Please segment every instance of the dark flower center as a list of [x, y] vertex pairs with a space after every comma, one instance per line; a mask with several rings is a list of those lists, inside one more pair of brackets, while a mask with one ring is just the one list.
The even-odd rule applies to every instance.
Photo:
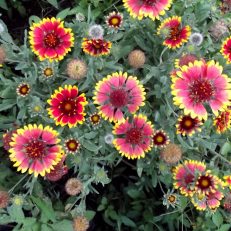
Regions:
[[66, 144], [67, 148], [72, 151], [76, 151], [79, 147], [79, 144], [76, 140], [72, 139], [70, 140], [68, 140]]
[[174, 26], [176, 27], [171, 27], [170, 30], [170, 38], [173, 40], [177, 40], [178, 39], [181, 32], [180, 28], [178, 27], [180, 26]]
[[76, 103], [75, 101], [70, 99], [71, 100], [68, 100], [64, 102], [63, 101], [60, 107], [61, 111], [65, 114], [69, 116], [74, 115], [76, 112], [77, 107], [76, 109]]
[[115, 16], [114, 15], [111, 19], [110, 17], [109, 24], [115, 26], [119, 26], [121, 21], [121, 19], [119, 17]]
[[153, 136], [153, 141], [155, 145], [160, 145], [165, 144], [166, 140], [166, 139], [165, 135], [161, 133], [158, 133]]
[[47, 77], [49, 77], [53, 75], [53, 69], [49, 67], [47, 67], [44, 71], [44, 75]]
[[198, 79], [194, 81], [193, 81], [189, 87], [190, 97], [193, 101], [195, 103], [203, 103], [209, 101], [214, 95], [214, 87], [212, 83], [208, 80], [204, 79]]
[[45, 34], [44, 40], [44, 44], [47, 46], [45, 47], [53, 48], [57, 47], [60, 43], [60, 40], [57, 35], [53, 32], [50, 33], [49, 32], [46, 36]]
[[29, 92], [30, 88], [29, 89], [28, 85], [24, 85], [20, 87], [19, 92], [23, 95], [25, 95]]
[[112, 91], [109, 97], [110, 101], [110, 102], [113, 106], [117, 108], [126, 106], [128, 102], [128, 93], [123, 89], [116, 89]]
[[141, 130], [137, 128], [131, 128], [131, 129], [127, 131], [126, 136], [126, 142], [127, 142], [134, 145], [139, 144], [143, 141], [143, 134]]
[[154, 4], [155, 4], [157, 0], [144, 0], [140, 1], [147, 5], [150, 6], [154, 6]]
[[193, 182], [194, 178], [193, 174], [187, 174], [184, 178], [185, 185], [187, 186]]
[[46, 147], [43, 141], [35, 140], [32, 141], [26, 145], [25, 150], [26, 153], [29, 158], [36, 159], [42, 158], [46, 153]]
[[95, 114], [91, 116], [90, 119], [93, 124], [95, 124], [99, 123], [100, 119], [100, 116], [97, 114]]
[[99, 49], [103, 47], [103, 41], [100, 39], [95, 40], [93, 41], [93, 45], [95, 49]]
[[194, 128], [196, 124], [196, 123], [195, 119], [194, 119], [189, 116], [184, 116], [180, 124], [182, 129], [186, 130], [190, 130]]
[[201, 176], [198, 180], [198, 187], [203, 190], [208, 189], [212, 184], [210, 177], [206, 176]]
[[176, 201], [176, 197], [174, 195], [170, 195], [168, 198], [168, 200], [170, 203], [174, 203]]

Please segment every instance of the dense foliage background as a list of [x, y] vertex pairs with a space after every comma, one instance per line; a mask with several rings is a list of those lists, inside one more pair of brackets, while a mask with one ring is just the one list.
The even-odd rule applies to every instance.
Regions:
[[[146, 115], [156, 129], [163, 129], [168, 135], [171, 142], [180, 146], [182, 150], [182, 161], [188, 159], [205, 161], [208, 169], [221, 178], [225, 175], [230, 175], [230, 167], [231, 137], [229, 128], [225, 133], [219, 134], [213, 125], [213, 117], [203, 122], [202, 131], [190, 136], [176, 134], [176, 125], [178, 117], [182, 114], [181, 110], [173, 104], [170, 73], [174, 68], [174, 61], [186, 53], [194, 54], [199, 58], [218, 61], [223, 68], [223, 72], [230, 76], [231, 67], [226, 61], [220, 52], [222, 42], [230, 33], [230, 14], [228, 8], [224, 11], [221, 1], [209, 0], [175, 0], [165, 15], [154, 21], [148, 18], [138, 20], [131, 17], [120, 1], [83, 0], [79, 1], [46, 1], [14, 0], [6, 1], [0, 0], [1, 13], [0, 22], [4, 29], [0, 34], [0, 42], [6, 51], [7, 57], [0, 71], [0, 136], [30, 123], [49, 125], [60, 133], [62, 144], [70, 136], [75, 136], [81, 144], [80, 150], [75, 154], [68, 154], [65, 162], [69, 172], [56, 182], [50, 181], [40, 176], [36, 178], [26, 173], [17, 172], [9, 158], [9, 154], [3, 147], [3, 138], [0, 144], [0, 182], [1, 190], [8, 191], [10, 197], [8, 207], [0, 209], [0, 222], [3, 226], [2, 230], [47, 231], [55, 230], [60, 231], [72, 230], [73, 219], [78, 216], [85, 216], [90, 223], [88, 230], [142, 230], [146, 231], [163, 230], [229, 231], [231, 226], [230, 201], [228, 210], [224, 208], [224, 201], [230, 194], [229, 188], [224, 189], [225, 197], [216, 211], [197, 211], [188, 198], [173, 190], [173, 179], [172, 172], [175, 165], [168, 164], [160, 156], [160, 149], [155, 147], [143, 158], [136, 160], [129, 160], [119, 154], [112, 144], [105, 142], [105, 135], [111, 134], [114, 124], [102, 119], [98, 128], [94, 128], [88, 120], [82, 125], [72, 128], [56, 126], [47, 113], [47, 100], [60, 85], [77, 85], [80, 92], [84, 92], [89, 103], [86, 110], [86, 119], [97, 110], [92, 99], [96, 83], [104, 77], [114, 72], [122, 71], [137, 77], [144, 86], [146, 93], [145, 105], [138, 110]], [[40, 62], [32, 52], [28, 40], [28, 32], [32, 24], [43, 18], [53, 16], [65, 21], [65, 27], [73, 29], [75, 44], [70, 53], [61, 61], [55, 63], [55, 75], [49, 82], [41, 74], [46, 62]], [[163, 46], [163, 38], [156, 34], [162, 20], [173, 15], [181, 16], [183, 25], [190, 25], [192, 32], [200, 32], [203, 37], [202, 45], [196, 46], [189, 42], [175, 50], [167, 49]], [[88, 36], [89, 26], [99, 23], [104, 29], [104, 38], [112, 43], [110, 55], [96, 58], [84, 53], [81, 48], [82, 39]], [[66, 73], [67, 63], [74, 58], [79, 58], [87, 63], [87, 76], [80, 80], [70, 79]], [[105, 24], [105, 18], [111, 11], [118, 11], [124, 15], [123, 26], [118, 30], [112, 30]], [[142, 68], [133, 68], [128, 61], [128, 54], [135, 49], [141, 49], [145, 54], [146, 61]], [[82, 183], [82, 189], [80, 194], [72, 196], [66, 192], [65, 185], [69, 178], [79, 178]], [[227, 24], [227, 30], [218, 38], [211, 34], [211, 29], [220, 18]], [[15, 90], [21, 82], [27, 82], [32, 89], [28, 97], [19, 97]], [[174, 194], [177, 199], [173, 207], [166, 201], [166, 195]], [[33, 114], [33, 108], [37, 105], [41, 106], [41, 112]], [[84, 20], [77, 20], [76, 13], [84, 16]]]

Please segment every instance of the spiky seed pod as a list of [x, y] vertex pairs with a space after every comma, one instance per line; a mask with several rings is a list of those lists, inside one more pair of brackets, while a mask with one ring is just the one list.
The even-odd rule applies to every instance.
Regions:
[[222, 19], [217, 21], [210, 27], [209, 31], [212, 37], [214, 37], [214, 39], [219, 40], [224, 34], [229, 32], [228, 27], [224, 20]]
[[66, 72], [67, 70], [67, 75], [71, 78], [78, 80], [79, 80], [86, 76], [87, 72], [87, 66], [85, 62], [81, 60], [75, 59], [73, 59], [68, 62]]
[[9, 195], [7, 191], [0, 191], [0, 209], [5, 208], [7, 207], [10, 199]]
[[136, 49], [138, 50], [133, 50], [128, 56], [128, 61], [130, 66], [136, 69], [139, 68], [143, 67], [144, 64], [146, 59], [145, 54], [143, 51]]
[[100, 25], [93, 25], [91, 26], [90, 27], [88, 31], [89, 35], [92, 39], [102, 39], [104, 34], [104, 30], [102, 26]]
[[87, 230], [89, 227], [89, 221], [83, 216], [79, 216], [75, 218], [74, 217], [73, 223], [73, 227], [74, 231], [87, 231]]
[[83, 187], [82, 183], [79, 179], [75, 178], [72, 178], [68, 179], [68, 180], [65, 185], [65, 190], [68, 195], [74, 196], [78, 194], [82, 191]]
[[171, 143], [169, 144], [161, 151], [161, 155], [160, 155], [163, 160], [164, 161], [168, 164], [174, 164], [178, 162], [182, 157], [182, 152], [181, 148], [178, 145]]

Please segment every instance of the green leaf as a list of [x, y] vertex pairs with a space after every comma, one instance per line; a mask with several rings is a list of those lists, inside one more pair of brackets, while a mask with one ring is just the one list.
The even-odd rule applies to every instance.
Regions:
[[24, 227], [35, 225], [33, 224], [36, 223], [36, 218], [32, 217], [28, 217], [24, 219], [23, 222]]
[[34, 197], [35, 196], [31, 196], [32, 201], [34, 202], [41, 211], [41, 213], [45, 216], [47, 220], [50, 220], [55, 221], [55, 214], [53, 209], [51, 205], [50, 207], [46, 202], [45, 203], [42, 199]]
[[29, 17], [29, 23], [30, 27], [33, 23], [37, 23], [42, 20], [37, 16], [33, 15]]
[[231, 226], [230, 224], [225, 224], [221, 225], [221, 226], [218, 231], [229, 231]]
[[102, 146], [97, 146], [91, 142], [87, 140], [84, 140], [83, 144], [82, 142], [83, 147], [84, 147], [88, 150], [94, 152], [98, 152], [98, 151], [101, 147]]
[[53, 231], [53, 229], [48, 226], [49, 225], [43, 224], [42, 223], [41, 230], [42, 231]]
[[130, 189], [127, 191], [127, 193], [131, 198], [135, 199], [139, 197], [140, 195], [140, 191], [136, 189], [132, 189], [134, 188]]
[[87, 210], [84, 215], [89, 221], [93, 219], [96, 213], [96, 212], [91, 210]]
[[215, 211], [217, 212], [213, 214], [212, 219], [213, 223], [218, 227], [220, 227], [223, 222], [223, 218], [220, 212], [219, 211]]
[[47, 2], [53, 6], [58, 9], [59, 7], [58, 8], [58, 4], [57, 0], [47, 0]]
[[25, 216], [24, 215], [24, 211], [23, 213], [22, 207], [14, 205], [11, 206], [7, 208], [9, 214], [12, 219], [13, 220], [18, 223], [21, 224], [24, 220]]
[[221, 152], [220, 150], [221, 155], [227, 155], [230, 151], [231, 153], [231, 143], [227, 141], [227, 143], [226, 141], [222, 147], [221, 148]]
[[73, 229], [72, 222], [69, 220], [63, 220], [59, 222], [58, 222], [53, 225], [52, 226], [53, 230], [64, 231], [71, 230]]
[[1, 225], [6, 224], [13, 222], [12, 218], [9, 216], [5, 214], [1, 214], [0, 219], [0, 224], [3, 224]]
[[121, 216], [121, 220], [124, 225], [131, 227], [136, 228], [136, 224], [129, 218], [125, 216]]
[[58, 18], [62, 20], [66, 18], [69, 13], [70, 9], [71, 8], [67, 8], [63, 10], [56, 15], [56, 18]]
[[8, 10], [8, 7], [5, 0], [0, 0], [0, 8], [7, 10]]

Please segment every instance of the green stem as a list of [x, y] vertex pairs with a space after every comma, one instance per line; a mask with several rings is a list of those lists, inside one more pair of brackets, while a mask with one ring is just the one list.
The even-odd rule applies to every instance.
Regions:
[[7, 192], [10, 194], [11, 194], [16, 187], [29, 175], [24, 175], [12, 188]]

